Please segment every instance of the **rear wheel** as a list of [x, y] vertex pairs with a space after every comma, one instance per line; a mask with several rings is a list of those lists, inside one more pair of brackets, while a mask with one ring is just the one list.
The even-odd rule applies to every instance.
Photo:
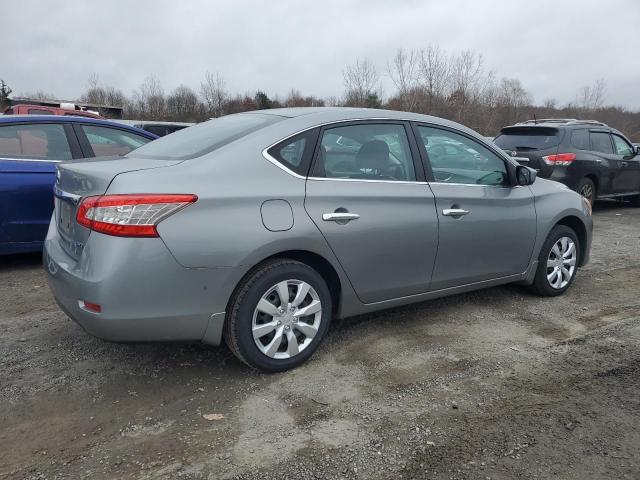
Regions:
[[573, 282], [578, 268], [578, 261], [580, 253], [580, 246], [576, 234], [571, 228], [564, 225], [557, 225], [551, 231], [540, 252], [536, 274], [532, 287], [535, 292], [543, 296], [556, 296], [565, 292]]
[[636, 195], [629, 198], [630, 202], [633, 207], [640, 207], [640, 195]]
[[263, 264], [250, 274], [238, 288], [232, 300], [228, 317], [225, 323], [224, 336], [226, 343], [237, 357], [251, 367], [265, 371], [274, 372], [293, 368], [301, 364], [310, 357], [318, 346], [327, 330], [331, 319], [332, 305], [331, 295], [325, 281], [317, 271], [303, 263], [286, 259], [278, 259]]
[[585, 177], [580, 182], [577, 189], [578, 193], [589, 201], [593, 205], [595, 201], [596, 195], [596, 190], [594, 182], [590, 179]]

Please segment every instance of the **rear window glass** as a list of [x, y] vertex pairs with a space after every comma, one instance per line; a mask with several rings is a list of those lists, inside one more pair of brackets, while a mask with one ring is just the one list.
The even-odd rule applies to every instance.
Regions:
[[561, 134], [557, 129], [541, 127], [513, 127], [502, 130], [500, 135], [494, 141], [495, 144], [504, 150], [530, 151], [533, 150], [544, 150], [558, 146], [561, 140]]
[[571, 145], [577, 149], [584, 150], [590, 150], [588, 130], [584, 129], [580, 129], [572, 131], [571, 136]]
[[208, 121], [163, 137], [148, 144], [134, 151], [130, 156], [143, 158], [168, 159], [184, 160], [199, 157], [269, 125], [277, 122], [285, 118], [275, 115], [247, 113], [242, 113], [223, 117]]

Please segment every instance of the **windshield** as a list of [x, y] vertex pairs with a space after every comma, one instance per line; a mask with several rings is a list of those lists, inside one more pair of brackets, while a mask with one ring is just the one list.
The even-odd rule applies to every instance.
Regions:
[[542, 150], [555, 147], [559, 144], [561, 140], [560, 133], [557, 129], [544, 127], [512, 127], [503, 129], [500, 135], [493, 141], [497, 146], [504, 150], [515, 150], [519, 151], [536, 150]]
[[166, 160], [184, 160], [199, 157], [260, 129], [284, 119], [280, 116], [254, 113], [242, 113], [214, 119], [176, 132], [151, 142], [128, 155], [132, 157]]

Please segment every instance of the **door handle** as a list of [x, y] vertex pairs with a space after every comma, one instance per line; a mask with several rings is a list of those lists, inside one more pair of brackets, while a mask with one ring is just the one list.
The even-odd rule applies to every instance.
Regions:
[[624, 161], [621, 162], [622, 167], [627, 167], [629, 165], [628, 162]]
[[469, 211], [463, 209], [455, 208], [451, 208], [449, 209], [443, 209], [442, 214], [445, 216], [451, 216], [456, 217], [466, 215], [470, 213]]
[[331, 213], [324, 213], [321, 218], [325, 221], [346, 222], [360, 218], [359, 214], [344, 212], [335, 212]]

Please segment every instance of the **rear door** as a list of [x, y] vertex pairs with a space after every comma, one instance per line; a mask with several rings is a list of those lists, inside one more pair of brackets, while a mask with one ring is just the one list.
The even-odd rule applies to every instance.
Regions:
[[439, 227], [438, 251], [431, 284], [431, 290], [444, 289], [523, 273], [528, 267], [536, 237], [536, 215], [533, 195], [529, 187], [511, 186], [509, 169], [505, 159], [470, 136], [444, 128], [424, 124], [414, 127], [419, 146], [426, 161], [427, 173], [434, 180], [429, 183], [435, 196]]
[[618, 182], [620, 193], [636, 193], [640, 192], [640, 156], [636, 155], [635, 150], [631, 144], [621, 136], [613, 133], [612, 138], [614, 145], [614, 151], [617, 156], [621, 166]]
[[38, 243], [44, 241], [54, 206], [53, 193], [57, 163], [79, 156], [79, 150], [74, 138], [71, 130], [64, 123], [16, 123], [0, 125], [0, 238], [2, 242], [14, 244]]
[[434, 197], [424, 179], [414, 140], [410, 136], [408, 123], [388, 121], [370, 122], [362, 121], [327, 126], [321, 130], [312, 173], [307, 180], [305, 209], [325, 238], [346, 272], [360, 300], [366, 304], [428, 291], [437, 248], [438, 226]]

